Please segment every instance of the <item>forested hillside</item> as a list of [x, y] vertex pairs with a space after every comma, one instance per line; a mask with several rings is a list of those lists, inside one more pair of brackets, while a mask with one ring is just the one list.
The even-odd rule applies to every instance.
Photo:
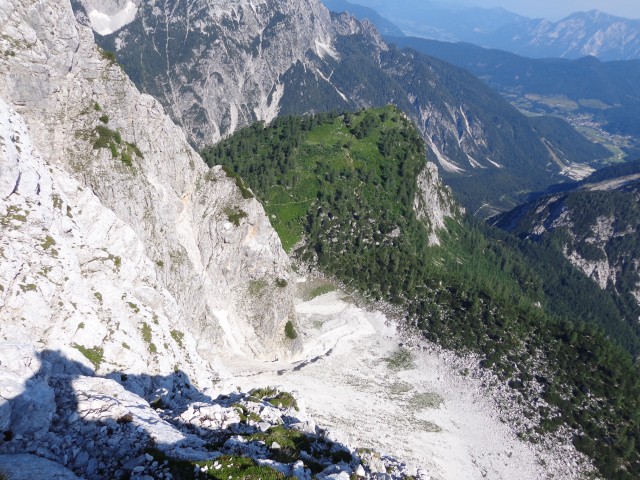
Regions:
[[638, 333], [639, 329], [640, 306], [638, 301], [640, 278], [636, 259], [640, 258], [640, 162], [636, 161], [600, 170], [581, 182], [571, 185], [558, 186], [555, 192], [523, 205], [492, 220], [494, 224], [522, 238], [544, 243], [562, 253], [603, 288], [610, 292], [630, 327]]
[[[416, 178], [425, 165], [425, 146], [408, 120], [393, 107], [350, 114], [329, 114], [308, 118], [284, 117], [268, 126], [257, 124], [202, 152], [209, 165], [221, 163], [241, 185], [245, 181], [263, 203], [286, 248], [297, 258], [310, 262], [370, 298], [389, 301], [401, 307], [407, 323], [418, 327], [426, 337], [448, 348], [484, 355], [483, 365], [497, 373], [523, 405], [535, 427], [523, 427], [522, 434], [533, 439], [547, 432], [570, 436], [577, 447], [592, 457], [605, 478], [633, 479], [640, 475], [640, 384], [631, 353], [638, 352], [637, 336], [624, 322], [614, 300], [564, 259], [561, 254], [542, 245], [524, 241], [461, 217], [449, 221], [447, 230], [439, 232], [441, 246], [429, 245], [430, 228], [419, 221], [413, 206], [417, 191]], [[230, 221], [243, 212], [229, 212]]]

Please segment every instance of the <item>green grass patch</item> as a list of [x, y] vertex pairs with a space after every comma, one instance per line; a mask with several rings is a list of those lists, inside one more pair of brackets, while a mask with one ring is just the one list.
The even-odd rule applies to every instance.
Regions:
[[223, 169], [227, 176], [234, 180], [241, 193], [242, 197], [245, 199], [250, 199], [254, 198], [254, 194], [251, 191], [246, 185], [244, 181], [241, 176], [232, 170], [224, 166], [223, 165]]
[[261, 296], [265, 293], [268, 287], [269, 283], [266, 279], [258, 279], [249, 281], [248, 289], [248, 293], [252, 296], [256, 297]]
[[250, 410], [246, 407], [240, 404], [234, 404], [233, 407], [238, 412], [241, 422], [246, 423], [249, 421], [258, 422], [262, 420], [260, 416], [256, 413]]
[[296, 430], [290, 430], [283, 427], [279, 425], [270, 428], [265, 432], [259, 432], [248, 437], [248, 440], [257, 441], [263, 441], [270, 448], [275, 441], [282, 448], [270, 450], [274, 460], [284, 463], [291, 463], [297, 461], [300, 457], [301, 452], [304, 451], [311, 453], [313, 449], [314, 439]]
[[411, 407], [418, 409], [437, 409], [444, 403], [444, 399], [436, 393], [430, 392], [424, 393], [419, 393], [412, 396], [408, 402]]
[[279, 408], [291, 408], [298, 410], [297, 400], [288, 392], [279, 392], [277, 389], [270, 387], [259, 389], [255, 389], [250, 392], [251, 396], [257, 399], [266, 401], [271, 404]]
[[50, 236], [46, 236], [44, 240], [41, 244], [42, 248], [45, 250], [47, 250], [56, 244], [55, 240]]
[[[255, 461], [247, 457], [224, 455], [215, 460], [205, 461], [190, 461], [174, 459], [155, 449], [148, 449], [147, 452], [155, 458], [159, 463], [165, 462], [175, 480], [193, 480], [202, 479], [229, 480], [284, 480], [288, 478], [283, 474], [271, 468], [258, 465]], [[196, 473], [195, 470], [196, 465], [200, 467], [208, 467], [208, 471], [204, 472]], [[214, 468], [215, 463], [221, 466], [218, 470]]]
[[77, 349], [81, 353], [92, 363], [96, 371], [98, 370], [103, 360], [104, 356], [104, 349], [101, 347], [96, 347], [88, 348], [74, 343], [73, 347]]
[[322, 295], [335, 291], [336, 289], [335, 285], [328, 283], [324, 283], [313, 287], [308, 291], [304, 295], [305, 300], [311, 300]]
[[19, 286], [23, 293], [31, 291], [35, 291], [37, 290], [37, 286], [34, 284], [20, 284]]
[[414, 368], [414, 356], [410, 350], [404, 348], [400, 348], [392, 353], [392, 354], [388, 357], [383, 360], [387, 363], [388, 368], [395, 370], [406, 370]]

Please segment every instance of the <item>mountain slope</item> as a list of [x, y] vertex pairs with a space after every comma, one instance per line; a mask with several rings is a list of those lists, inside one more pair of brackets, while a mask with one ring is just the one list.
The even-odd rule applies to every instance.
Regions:
[[[285, 1], [265, 5], [258, 24], [254, 12], [234, 23], [233, 14], [195, 3], [190, 18], [215, 33], [220, 43], [207, 41], [203, 33], [192, 32], [186, 20], [169, 23], [170, 38], [188, 38], [188, 43], [166, 44], [165, 13], [143, 5], [135, 21], [114, 34], [99, 40], [104, 47], [115, 50], [118, 59], [142, 89], [157, 96], [189, 133], [192, 142], [202, 146], [255, 120], [269, 121], [278, 114], [296, 114], [396, 104], [417, 124], [433, 156], [444, 170], [445, 179], [473, 212], [487, 203], [492, 207], [481, 213], [490, 214], [495, 207], [510, 208], [528, 191], [543, 189], [559, 180], [559, 175], [576, 175], [574, 163], [583, 164], [609, 156], [605, 149], [590, 143], [561, 121], [543, 118], [529, 119], [519, 113], [500, 97], [467, 72], [414, 52], [404, 52], [387, 46], [369, 22], [361, 24], [345, 14], [331, 17], [323, 6], [314, 1], [303, 13]], [[170, 70], [154, 59], [158, 54], [173, 64]], [[155, 44], [163, 53], [142, 53]], [[266, 27], [269, 23], [291, 25], [286, 29]], [[148, 35], [141, 30], [141, 23], [153, 25]], [[179, 1], [171, 7], [182, 8]], [[290, 32], [298, 32], [294, 39]]]
[[[278, 119], [269, 127], [259, 124], [243, 130], [203, 153], [210, 163], [221, 163], [241, 175], [264, 202], [278, 232], [296, 257], [338, 279], [357, 298], [390, 302], [389, 310], [402, 319], [407, 327], [446, 348], [477, 354], [483, 359], [481, 365], [497, 374], [506, 394], [523, 408], [520, 418], [531, 419], [519, 425], [521, 435], [539, 440], [553, 434], [572, 440], [578, 449], [592, 457], [605, 477], [633, 478], [639, 467], [634, 426], [640, 420], [637, 409], [638, 375], [629, 352], [638, 352], [638, 334], [625, 323], [613, 300], [555, 250], [524, 241], [463, 217], [450, 207], [442, 228], [435, 229], [421, 220], [421, 210], [431, 202], [420, 190], [424, 147], [416, 131], [396, 109], [389, 107], [350, 114]], [[443, 189], [438, 196], [441, 207], [450, 204]], [[436, 232], [438, 243], [429, 241]], [[608, 445], [605, 438], [619, 439]]]
[[613, 292], [632, 326], [637, 329], [640, 316], [640, 275], [638, 259], [640, 255], [638, 231], [640, 188], [640, 162], [633, 162], [626, 165], [603, 170], [575, 185], [561, 189], [559, 193], [545, 196], [498, 217], [494, 221], [497, 226], [512, 232], [520, 237], [540, 241], [549, 242], [602, 288]]
[[[283, 87], [279, 77], [310, 49], [323, 56], [331, 54], [331, 38], [329, 13], [316, 1], [283, 1], [271, 0], [211, 3], [203, 0], [192, 2], [173, 0], [160, 6], [148, 1], [140, 2], [135, 19], [110, 38], [98, 39], [103, 47], [119, 52], [118, 60], [123, 63], [128, 74], [141, 90], [158, 98], [172, 116], [189, 134], [192, 142], [199, 145], [212, 143], [244, 126], [259, 120], [271, 121], [277, 114]], [[87, 7], [76, 5], [76, 14], [85, 19]], [[98, 8], [107, 9], [111, 1]]]
[[[305, 111], [354, 109], [361, 105], [379, 105], [392, 102], [408, 114], [417, 125], [434, 159], [440, 164], [443, 177], [463, 204], [474, 212], [484, 205], [491, 207], [481, 214], [488, 215], [493, 208], [514, 205], [530, 191], [548, 183], [552, 178], [575, 175], [583, 168], [575, 164], [608, 157], [609, 153], [603, 147], [592, 144], [562, 121], [547, 117], [527, 118], [466, 71], [410, 50], [399, 50], [393, 47], [381, 46], [370, 26], [353, 23], [347, 16], [335, 17], [343, 33], [336, 39], [335, 46], [341, 60], [315, 58], [313, 70], [300, 64], [287, 74], [281, 113], [298, 113]], [[331, 86], [326, 87], [326, 78], [331, 78]]]
[[[636, 120], [640, 106], [639, 100], [640, 62], [636, 60], [613, 62], [602, 62], [592, 57], [577, 60], [555, 59], [530, 59], [503, 51], [485, 49], [469, 44], [456, 44], [416, 38], [402, 38], [387, 38], [399, 46], [409, 47], [467, 69], [505, 96], [514, 106], [536, 114], [552, 114], [566, 119], [575, 126], [602, 138], [602, 133], [618, 137], [615, 143], [628, 155], [632, 156], [636, 150], [640, 133]], [[620, 136], [634, 136], [631, 142]]]
[[[94, 193], [104, 207], [112, 211], [119, 220], [129, 226], [145, 247], [143, 255], [151, 262], [153, 275], [159, 284], [171, 294], [179, 308], [174, 314], [180, 316], [198, 342], [198, 351], [212, 362], [216, 359], [215, 345], [246, 354], [269, 355], [285, 354], [293, 347], [284, 336], [284, 325], [290, 318], [293, 306], [289, 288], [275, 288], [275, 280], [289, 278], [289, 261], [261, 206], [237, 187], [236, 182], [221, 171], [210, 172], [188, 144], [183, 134], [164, 113], [161, 106], [149, 96], [141, 95], [116, 64], [94, 45], [92, 31], [77, 24], [68, 5], [37, 2], [28, 5], [16, 4], [2, 16], [2, 51], [14, 52], [1, 58], [0, 96], [25, 119], [34, 145], [45, 161], [68, 172], [86, 190]], [[250, 284], [258, 279], [274, 284], [259, 312], [251, 309]], [[242, 209], [248, 216], [238, 227], [228, 221], [227, 209]], [[55, 19], [56, 28], [44, 28], [43, 18]], [[47, 297], [51, 308], [56, 312], [57, 298]], [[135, 293], [142, 299], [146, 290]]]

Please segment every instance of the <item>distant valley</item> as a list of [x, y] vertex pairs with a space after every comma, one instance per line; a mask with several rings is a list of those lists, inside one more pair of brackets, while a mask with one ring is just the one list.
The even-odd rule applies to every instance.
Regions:
[[386, 39], [402, 47], [409, 47], [467, 69], [500, 93], [517, 108], [532, 115], [552, 115], [565, 119], [589, 138], [608, 147], [612, 152], [612, 160], [634, 159], [640, 156], [640, 125], [637, 121], [640, 111], [640, 60], [603, 62], [593, 57], [586, 57], [578, 60], [556, 59], [530, 59], [500, 50], [490, 50], [466, 43], [451, 43], [408, 37], [397, 37]]

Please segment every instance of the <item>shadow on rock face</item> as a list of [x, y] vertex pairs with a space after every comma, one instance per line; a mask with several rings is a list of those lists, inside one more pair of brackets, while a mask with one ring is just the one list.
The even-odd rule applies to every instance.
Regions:
[[61, 476], [32, 473], [30, 477], [15, 476], [34, 480], [56, 478], [118, 479], [131, 478], [198, 478], [199, 465], [209, 478], [228, 478], [235, 475], [260, 478], [281, 478], [295, 476], [304, 480], [316, 474], [338, 478], [365, 472], [357, 453], [349, 446], [342, 444], [299, 411], [294, 396], [271, 388], [244, 393], [236, 392], [212, 399], [193, 386], [184, 372], [178, 371], [166, 376], [134, 375], [114, 372], [105, 377], [95, 376], [91, 370], [56, 351], [44, 350], [23, 363], [32, 374], [25, 376], [25, 370], [13, 372], [0, 362], [0, 427], [5, 439], [0, 438], [0, 471], [20, 471], [20, 463], [34, 463], [32, 455], [55, 462]]

